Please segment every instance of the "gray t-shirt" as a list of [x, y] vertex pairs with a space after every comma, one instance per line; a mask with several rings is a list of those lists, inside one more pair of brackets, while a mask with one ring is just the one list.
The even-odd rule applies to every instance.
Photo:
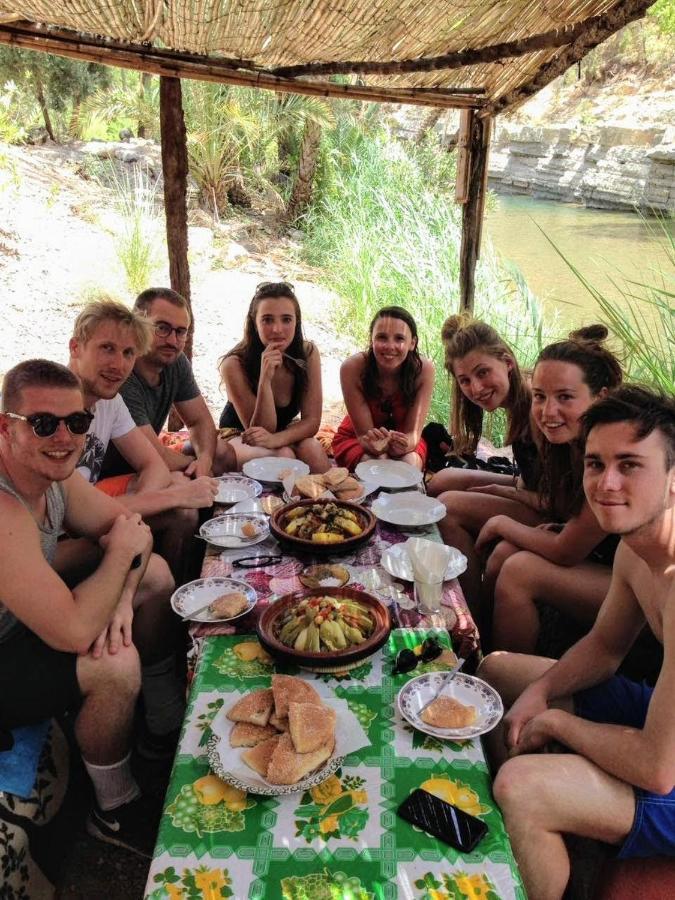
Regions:
[[176, 360], [162, 371], [159, 383], [156, 387], [149, 385], [135, 370], [121, 388], [120, 392], [137, 426], [150, 425], [158, 435], [163, 428], [173, 403], [193, 400], [201, 394], [193, 374], [191, 364], [182, 352]]
[[[39, 530], [40, 541], [42, 552], [48, 563], [52, 565], [55, 557], [58, 536], [61, 532], [66, 510], [65, 497], [65, 489], [61, 483], [53, 482], [46, 491], [47, 514], [44, 522], [36, 523]], [[10, 637], [12, 633], [20, 624], [16, 617], [2, 604], [2, 590], [0, 586], [0, 643]], [[0, 490], [12, 495], [28, 509], [26, 502], [9, 481], [0, 476]]]

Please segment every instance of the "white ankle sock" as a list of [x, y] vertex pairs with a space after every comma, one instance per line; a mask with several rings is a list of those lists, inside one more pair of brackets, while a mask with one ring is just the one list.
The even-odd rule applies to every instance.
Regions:
[[140, 795], [140, 790], [132, 774], [130, 764], [131, 752], [120, 761], [108, 766], [95, 765], [83, 759], [85, 767], [92, 781], [98, 805], [104, 811], [112, 810], [134, 799]]
[[156, 663], [142, 667], [142, 689], [145, 706], [146, 723], [150, 732], [159, 735], [167, 734], [181, 725], [185, 710], [185, 690], [175, 674], [174, 664], [174, 655]]

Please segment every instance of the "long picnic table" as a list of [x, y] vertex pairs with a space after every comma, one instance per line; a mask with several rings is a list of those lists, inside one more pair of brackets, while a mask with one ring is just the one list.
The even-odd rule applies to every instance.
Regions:
[[[397, 604], [401, 594], [389, 589], [392, 580], [379, 564], [382, 550], [412, 534], [380, 522], [370, 542], [349, 555], [329, 559], [348, 568], [351, 586], [362, 587], [388, 601], [394, 627], [384, 647], [346, 675], [317, 675], [271, 659], [255, 638], [256, 615], [276, 597], [303, 587], [297, 577], [308, 562], [283, 553], [281, 562], [259, 569], [233, 569], [233, 559], [254, 552], [266, 553], [276, 549], [271, 538], [251, 549], [221, 552], [210, 548], [205, 557], [202, 576], [233, 575], [251, 585], [259, 595], [255, 610], [231, 626], [193, 625], [192, 680], [185, 720], [171, 776], [144, 900], [217, 900], [228, 897], [255, 900], [385, 900], [499, 900], [526, 898], [500, 813], [492, 797], [490, 779], [481, 741], [440, 741], [415, 730], [399, 715], [396, 694], [409, 678], [443, 667], [435, 662], [420, 664], [412, 673], [392, 676], [393, 662], [399, 649], [417, 647], [431, 634], [464, 657], [477, 649], [478, 635], [457, 581], [446, 582], [440, 613], [425, 616]], [[371, 743], [345, 757], [340, 768], [323, 783], [306, 791], [271, 798], [244, 792], [211, 777], [207, 749], [214, 719], [250, 690], [269, 686], [272, 672], [293, 674], [320, 685], [320, 691], [345, 700]], [[485, 820], [489, 832], [472, 853], [462, 854], [402, 820], [396, 813], [397, 806], [417, 787], [423, 787]], [[440, 539], [434, 527], [424, 536]], [[400, 584], [408, 597], [413, 586]]]

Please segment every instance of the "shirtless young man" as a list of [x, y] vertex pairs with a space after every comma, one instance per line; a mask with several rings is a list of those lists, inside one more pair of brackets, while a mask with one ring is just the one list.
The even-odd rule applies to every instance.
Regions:
[[[69, 369], [47, 360], [29, 360], [11, 369], [4, 378], [0, 422], [0, 542], [4, 550], [0, 559], [0, 727], [9, 730], [72, 710], [76, 714], [75, 733], [97, 800], [86, 826], [92, 835], [150, 856], [152, 847], [147, 845], [147, 805], [143, 803], [129, 765], [132, 718], [141, 683], [140, 657], [143, 662], [143, 689], [148, 726], [159, 723], [158, 731], [173, 729], [182, 719], [184, 696], [176, 679], [153, 671], [165, 656], [172, 619], [167, 601], [174, 584], [165, 562], [152, 553], [151, 532], [138, 516], [95, 489], [74, 471], [82, 450], [91, 415], [85, 409], [80, 381]], [[89, 576], [70, 590], [52, 566], [61, 529], [99, 541], [103, 551], [101, 562]], [[138, 590], [142, 577], [146, 588]]]
[[[484, 660], [478, 674], [496, 687], [510, 709], [500, 729], [489, 735], [493, 761], [501, 765], [494, 783], [494, 795], [501, 808], [530, 900], [557, 900], [563, 895], [569, 876], [569, 860], [562, 835], [577, 834], [620, 846], [619, 857], [675, 855], [675, 721], [671, 698], [675, 689], [675, 400], [636, 386], [624, 386], [591, 407], [584, 417], [586, 438], [584, 491], [603, 530], [621, 535], [610, 587], [593, 628], [558, 661], [509, 653], [493, 653]], [[645, 624], [664, 645], [663, 665], [654, 689], [614, 674]], [[563, 744], [571, 753], [537, 753], [552, 741]]]

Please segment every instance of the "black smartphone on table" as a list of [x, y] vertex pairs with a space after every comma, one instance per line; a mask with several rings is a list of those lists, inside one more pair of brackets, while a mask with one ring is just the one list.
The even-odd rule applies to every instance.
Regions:
[[398, 808], [398, 814], [409, 822], [460, 851], [467, 852], [472, 851], [488, 831], [486, 824], [480, 819], [422, 789], [415, 789]]

